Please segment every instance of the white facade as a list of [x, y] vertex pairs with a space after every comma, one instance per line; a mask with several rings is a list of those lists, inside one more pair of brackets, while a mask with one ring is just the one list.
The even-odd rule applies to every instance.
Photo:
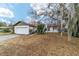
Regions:
[[53, 27], [50, 27], [49, 30], [45, 31], [48, 32], [58, 32], [58, 29], [53, 29]]
[[15, 26], [14, 29], [14, 33], [19, 34], [29, 34], [29, 26], [28, 25], [26, 26]]

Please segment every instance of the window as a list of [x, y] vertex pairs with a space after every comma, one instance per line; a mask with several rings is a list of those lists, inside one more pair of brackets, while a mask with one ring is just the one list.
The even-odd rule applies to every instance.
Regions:
[[49, 26], [47, 30], [50, 31], [50, 27]]

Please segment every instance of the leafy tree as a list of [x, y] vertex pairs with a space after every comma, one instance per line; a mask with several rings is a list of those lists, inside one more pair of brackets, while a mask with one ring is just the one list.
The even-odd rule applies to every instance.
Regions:
[[2, 22], [0, 22], [0, 28], [2, 26], [6, 26], [6, 23]]

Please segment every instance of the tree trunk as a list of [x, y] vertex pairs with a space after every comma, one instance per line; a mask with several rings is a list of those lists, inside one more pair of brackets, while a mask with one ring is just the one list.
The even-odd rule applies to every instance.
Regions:
[[63, 34], [62, 31], [62, 19], [61, 21], [61, 38]]
[[61, 38], [63, 34], [62, 29], [63, 29], [63, 25], [62, 21], [64, 18], [63, 19], [64, 15], [63, 17], [64, 9], [64, 4], [60, 4], [60, 9], [61, 13], [60, 11], [61, 15]]
[[71, 41], [71, 34], [68, 29], [68, 41]]
[[70, 28], [69, 24], [70, 25], [69, 23], [71, 19], [71, 15], [70, 14], [72, 13], [69, 13], [68, 16], [68, 28], [67, 28], [68, 40], [69, 42], [71, 39], [70, 30], [69, 26]]
[[[74, 4], [70, 4], [71, 10], [69, 11], [68, 18], [68, 40], [69, 42], [72, 38], [70, 37], [72, 37], [72, 33], [75, 27], [72, 27], [75, 25], [77, 18], [76, 20], [75, 13], [75, 9]], [[72, 22], [72, 24], [69, 23]], [[73, 21], [74, 20], [76, 21]]]

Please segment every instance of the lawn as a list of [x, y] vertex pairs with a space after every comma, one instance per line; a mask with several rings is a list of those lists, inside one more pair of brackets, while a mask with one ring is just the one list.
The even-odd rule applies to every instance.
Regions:
[[28, 35], [21, 35], [18, 37], [11, 39], [13, 40], [9, 40], [1, 42], [0, 43], [0, 55], [8, 55], [12, 56], [10, 55], [15, 56], [13, 55], [22, 56], [29, 56], [27, 55], [32, 56], [55, 56], [53, 55], [57, 56], [59, 56], [63, 55], [61, 56], [69, 55], [67, 56], [75, 55], [79, 55], [79, 38], [77, 38], [73, 37], [71, 41], [68, 41], [67, 39], [67, 35], [65, 34], [64, 33], [62, 38], [60, 35], [60, 33], [46, 33], [48, 34], [36, 35], [38, 34]]
[[3, 35], [9, 35], [13, 33], [8, 32], [10, 33], [0, 32], [0, 36]]

